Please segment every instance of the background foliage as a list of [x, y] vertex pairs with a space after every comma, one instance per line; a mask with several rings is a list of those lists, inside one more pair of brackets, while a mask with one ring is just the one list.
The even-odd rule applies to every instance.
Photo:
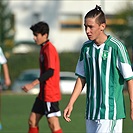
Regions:
[[133, 34], [132, 36], [133, 32], [133, 5], [131, 3], [127, 3], [127, 5], [118, 12], [115, 15], [114, 13], [114, 18], [111, 18], [119, 21], [117, 22], [119, 23], [115, 23], [110, 26], [110, 30], [116, 35], [116, 37], [123, 41], [126, 46], [130, 48], [133, 47]]
[[0, 0], [0, 45], [3, 49], [7, 50], [11, 48], [13, 46], [14, 42], [14, 37], [15, 33], [14, 24], [15, 24], [14, 20], [14, 16], [12, 12], [10, 10], [8, 6], [8, 1], [2, 0]]

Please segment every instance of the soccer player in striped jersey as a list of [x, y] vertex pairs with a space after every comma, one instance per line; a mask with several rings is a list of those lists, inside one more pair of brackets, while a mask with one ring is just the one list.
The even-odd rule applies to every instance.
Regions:
[[86, 14], [84, 19], [84, 23], [86, 34], [89, 40], [84, 43], [82, 47], [80, 55], [75, 72], [78, 77], [72, 94], [68, 104], [64, 111], [64, 118], [67, 122], [71, 121], [70, 117], [73, 106], [76, 100], [80, 94], [86, 83], [87, 85], [87, 89], [86, 96], [87, 94], [86, 103], [86, 133], [122, 133], [122, 122], [125, 117], [124, 98], [123, 93], [123, 89], [124, 81], [127, 82], [130, 100], [130, 104], [131, 118], [133, 121], [133, 73], [128, 53], [123, 43], [110, 35], [106, 35], [104, 31], [106, 27], [106, 22], [105, 15], [101, 8], [101, 7], [97, 6]]

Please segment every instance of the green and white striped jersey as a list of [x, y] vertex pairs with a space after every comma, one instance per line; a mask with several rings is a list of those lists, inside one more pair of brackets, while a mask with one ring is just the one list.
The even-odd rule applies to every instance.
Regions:
[[0, 46], [0, 63], [1, 65], [7, 63], [7, 60], [4, 55], [2, 48]]
[[2, 65], [6, 63], [7, 63], [7, 61], [4, 55], [1, 47], [0, 48], [0, 83], [1, 81], [1, 65]]
[[87, 90], [86, 109], [86, 118], [89, 119], [93, 120], [102, 119], [118, 119], [125, 118], [125, 112], [123, 94], [122, 95], [124, 80], [128, 80], [133, 79], [133, 73], [131, 67], [130, 59], [129, 58], [128, 53], [125, 47], [121, 42], [114, 38], [110, 36], [108, 36], [108, 38], [105, 43], [99, 46], [96, 45], [93, 41], [89, 41], [85, 42], [81, 50], [81, 52], [79, 60], [77, 64], [76, 71], [76, 75], [77, 75], [86, 79], [87, 86]]

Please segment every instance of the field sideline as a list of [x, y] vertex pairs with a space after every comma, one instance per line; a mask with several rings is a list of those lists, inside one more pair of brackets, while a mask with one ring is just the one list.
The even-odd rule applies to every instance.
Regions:
[[[8, 93], [10, 94], [4, 93], [2, 93], [2, 122], [3, 130], [0, 131], [0, 133], [27, 133], [28, 128], [28, 124], [27, 123], [30, 111], [33, 103], [36, 96], [34, 95], [27, 95], [29, 94], [21, 95], [19, 93], [19, 95]], [[74, 109], [71, 116], [72, 121], [69, 123], [67, 123], [61, 116], [60, 119], [61, 125], [63, 129], [63, 133], [85, 133], [85, 118], [84, 120], [85, 114], [85, 95], [81, 95], [77, 100], [74, 106]], [[124, 119], [123, 133], [132, 133], [133, 131], [133, 124], [129, 116], [129, 99], [127, 93], [123, 93], [125, 94], [125, 99], [127, 112], [127, 116], [125, 120]], [[50, 133], [45, 117], [40, 121], [40, 133]], [[60, 103], [60, 106], [62, 113], [70, 97], [70, 95], [62, 95], [62, 99]]]

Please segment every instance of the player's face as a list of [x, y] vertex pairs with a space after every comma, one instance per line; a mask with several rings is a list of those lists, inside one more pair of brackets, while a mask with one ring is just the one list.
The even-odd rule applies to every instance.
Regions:
[[47, 35], [46, 34], [42, 35], [41, 33], [34, 33], [34, 38], [33, 38], [35, 42], [37, 45], [41, 45], [43, 43], [47, 40]]
[[97, 41], [100, 37], [103, 32], [104, 28], [105, 28], [103, 24], [99, 25], [100, 24], [96, 23], [96, 19], [94, 18], [89, 18], [85, 19], [85, 20], [84, 24], [86, 33], [89, 40], [92, 40]]

